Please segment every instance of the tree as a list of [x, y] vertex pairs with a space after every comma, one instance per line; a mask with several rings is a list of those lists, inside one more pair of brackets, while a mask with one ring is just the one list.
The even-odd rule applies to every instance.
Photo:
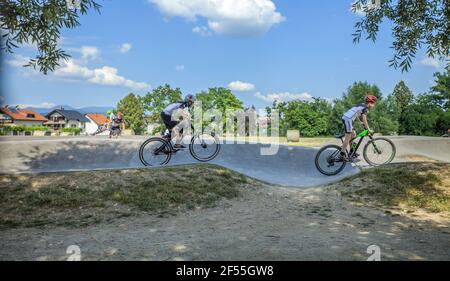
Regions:
[[165, 84], [164, 86], [160, 86], [147, 94], [140, 99], [144, 107], [144, 110], [149, 113], [148, 121], [154, 124], [160, 124], [154, 127], [152, 134], [163, 131], [164, 125], [160, 117], [160, 113], [164, 110], [165, 107], [172, 103], [182, 101], [182, 91], [178, 88], [173, 89], [169, 84]]
[[305, 101], [293, 101], [288, 103], [285, 110], [284, 115], [287, 129], [298, 129], [301, 135], [307, 137], [314, 137], [326, 134], [328, 130], [329, 119], [331, 110], [331, 105], [328, 105], [326, 101], [321, 99], [315, 99], [311, 102]]
[[145, 130], [144, 115], [144, 108], [140, 100], [139, 96], [137, 96], [131, 93], [125, 97], [121, 100], [119, 102], [117, 106], [117, 111], [123, 113], [125, 123], [126, 127], [132, 129], [136, 135], [142, 134]]
[[445, 110], [450, 110], [450, 67], [447, 67], [446, 72], [442, 73], [435, 73], [434, 76], [436, 78], [435, 83], [436, 83], [431, 89], [432, 93], [434, 93], [433, 97], [434, 97], [437, 103]]
[[[203, 91], [197, 94], [196, 95], [197, 100], [202, 103], [202, 107], [203, 117], [204, 118], [209, 110], [215, 110], [219, 111], [222, 115], [223, 120], [223, 132], [226, 133], [226, 118], [228, 118], [226, 115], [227, 111], [234, 111], [243, 110], [243, 103], [233, 94], [231, 90], [223, 87], [216, 88], [209, 88], [208, 91]], [[237, 120], [234, 116], [233, 128], [234, 132], [236, 130]], [[206, 128], [210, 122], [203, 121], [203, 128]]]
[[408, 105], [410, 105], [413, 101], [414, 96], [413, 95], [411, 91], [404, 82], [405, 81], [400, 81], [395, 87], [392, 94], [394, 101], [396, 105], [400, 115]]
[[[36, 45], [38, 52], [35, 58], [31, 59], [26, 66], [31, 66], [46, 74], [50, 71], [54, 71], [61, 60], [66, 59], [70, 57], [65, 51], [58, 47], [61, 29], [66, 28], [72, 29], [80, 25], [78, 21], [80, 14], [85, 14], [92, 8], [99, 12], [101, 6], [93, 0], [23, 0], [19, 1], [13, 0], [0, 0], [0, 17], [2, 41], [1, 49], [8, 53], [13, 53], [20, 45], [27, 44], [31, 44]], [[70, 6], [70, 1], [78, 5]]]
[[159, 114], [164, 110], [165, 107], [172, 103], [182, 101], [182, 91], [178, 88], [173, 89], [169, 84], [165, 84], [164, 86], [160, 86], [147, 94], [141, 98], [144, 109], [149, 115], [147, 119], [150, 122], [154, 124], [158, 124], [160, 125], [155, 127], [152, 133], [160, 132], [164, 126]]
[[367, 35], [366, 39], [376, 41], [377, 36], [381, 23], [386, 19], [393, 22], [392, 32], [394, 40], [392, 47], [394, 51], [394, 55], [388, 63], [395, 68], [401, 68], [402, 72], [407, 71], [411, 68], [412, 59], [415, 57], [418, 49], [425, 45], [429, 57], [437, 57], [448, 62], [450, 40], [448, 36], [450, 33], [450, 7], [449, 0], [401, 0], [397, 1], [385, 0], [357, 0], [352, 4], [352, 9], [355, 13], [364, 14], [359, 21], [355, 24], [354, 43], [358, 43], [363, 35]]
[[204, 111], [211, 109], [215, 109], [220, 111], [224, 113], [228, 110], [236, 110], [243, 109], [243, 103], [233, 94], [231, 90], [223, 87], [216, 88], [209, 88], [208, 91], [202, 91], [196, 95], [197, 99], [202, 102], [202, 107]]

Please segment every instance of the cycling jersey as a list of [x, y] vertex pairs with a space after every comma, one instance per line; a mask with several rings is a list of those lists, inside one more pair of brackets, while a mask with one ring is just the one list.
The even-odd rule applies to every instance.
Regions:
[[123, 122], [123, 119], [122, 118], [118, 118], [116, 117], [112, 119], [111, 127], [114, 128], [119, 128], [121, 123]]
[[169, 105], [163, 110], [163, 113], [166, 115], [171, 116], [173, 112], [181, 108], [183, 109], [185, 107], [185, 103], [183, 102], [177, 102]]
[[360, 104], [354, 107], [353, 107], [345, 113], [344, 112], [343, 119], [351, 120], [354, 121], [358, 116], [358, 118], [363, 114], [367, 114], [369, 111], [367, 104]]

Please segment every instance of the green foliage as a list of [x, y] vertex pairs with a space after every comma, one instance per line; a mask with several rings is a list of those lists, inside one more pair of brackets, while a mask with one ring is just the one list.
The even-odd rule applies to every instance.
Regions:
[[91, 7], [98, 12], [101, 6], [93, 0], [80, 0], [80, 4], [79, 9], [71, 9], [68, 5], [68, 0], [23, 0], [19, 1], [13, 0], [2, 0], [0, 3], [0, 19], [2, 39], [2, 44], [1, 49], [9, 53], [13, 53], [20, 45], [29, 44], [36, 45], [38, 52], [35, 58], [31, 59], [26, 66], [31, 66], [46, 74], [50, 71], [54, 71], [61, 60], [66, 59], [70, 57], [66, 52], [58, 47], [61, 29], [66, 28], [72, 29], [80, 25], [78, 21], [80, 14], [86, 14]]
[[441, 112], [439, 107], [432, 103], [433, 101], [429, 95], [424, 94], [419, 96], [416, 102], [407, 107], [403, 113], [400, 119], [400, 133], [408, 135], [425, 135], [434, 136], [436, 133], [436, 127], [437, 121]]
[[392, 22], [393, 46], [394, 54], [393, 58], [389, 61], [391, 66], [407, 71], [411, 68], [412, 60], [416, 55], [418, 49], [425, 45], [427, 49], [427, 55], [430, 57], [438, 57], [448, 62], [450, 41], [449, 40], [449, 22], [450, 13], [448, 0], [404, 0], [400, 1], [378, 0], [382, 4], [378, 7], [373, 5], [374, 0], [355, 0], [352, 6], [353, 12], [364, 12], [364, 16], [355, 24], [354, 43], [358, 43], [363, 35], [367, 35], [366, 39], [376, 41], [377, 36], [381, 23], [386, 19]]
[[292, 129], [300, 131], [300, 135], [306, 137], [314, 137], [327, 134], [329, 130], [331, 106], [328, 102], [322, 99], [315, 99], [311, 102], [298, 100], [287, 103], [278, 103], [275, 108], [279, 110], [281, 117], [280, 122], [280, 135], [286, 135], [287, 131]]
[[64, 128], [63, 127], [62, 132], [66, 133], [70, 133], [74, 135], [79, 135], [81, 131], [81, 129], [79, 128]]
[[236, 110], [243, 109], [243, 103], [233, 94], [231, 90], [221, 87], [216, 88], [211, 88], [207, 91], [202, 91], [196, 95], [198, 101], [202, 101], [202, 108], [204, 112], [210, 109], [214, 109], [218, 110], [224, 114], [226, 110]]
[[147, 122], [155, 124], [159, 124], [159, 126], [156, 126], [151, 134], [155, 134], [161, 132], [164, 127], [163, 123], [160, 117], [160, 113], [164, 110], [165, 107], [172, 103], [182, 101], [182, 91], [178, 88], [172, 89], [170, 85], [166, 84], [164, 86], [160, 86], [147, 94], [140, 99], [144, 107], [144, 109], [149, 115], [147, 118]]
[[0, 125], [0, 135], [5, 135], [12, 132], [25, 132], [44, 131], [48, 131], [48, 128], [44, 126], [29, 126], [11, 125]]
[[[209, 109], [210, 110], [216, 110], [221, 113], [223, 118], [228, 118], [226, 115], [226, 111], [238, 111], [243, 109], [243, 103], [233, 94], [231, 90], [221, 87], [217, 88], [211, 88], [207, 91], [202, 91], [196, 95], [198, 101], [202, 103], [202, 107], [203, 117], [204, 119]], [[225, 119], [223, 119], [224, 127], [222, 132], [226, 133], [226, 123]], [[203, 123], [203, 128], [206, 128], [210, 122], [204, 122]], [[235, 122], [232, 129], [235, 131], [237, 126]]]
[[450, 67], [447, 67], [446, 71], [443, 73], [435, 73], [434, 77], [436, 78], [435, 83], [436, 83], [431, 89], [432, 93], [434, 94], [433, 97], [436, 101], [443, 109], [447, 111], [450, 110]]
[[395, 102], [395, 110], [401, 115], [404, 109], [412, 103], [414, 97], [411, 91], [407, 86], [404, 81], [400, 81], [395, 87], [393, 92], [392, 95], [394, 99], [393, 102]]
[[129, 94], [117, 103], [117, 112], [122, 112], [123, 116], [126, 127], [132, 129], [134, 133], [138, 135], [142, 134], [145, 130], [144, 113], [144, 107], [141, 101], [141, 98], [132, 93]]

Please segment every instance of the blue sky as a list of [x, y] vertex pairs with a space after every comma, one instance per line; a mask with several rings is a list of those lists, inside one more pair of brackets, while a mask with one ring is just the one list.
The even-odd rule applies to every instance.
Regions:
[[209, 87], [229, 87], [247, 105], [262, 107], [270, 105], [272, 100], [308, 99], [312, 97], [334, 98], [340, 96], [354, 81], [365, 81], [379, 85], [384, 95], [391, 93], [394, 85], [403, 79], [416, 95], [428, 90], [433, 80], [433, 73], [443, 69], [439, 62], [426, 58], [424, 52], [419, 53], [411, 71], [407, 74], [389, 67], [387, 61], [392, 57], [390, 23], [383, 24], [377, 42], [363, 41], [355, 46], [352, 42], [353, 25], [359, 17], [350, 11], [351, 1], [345, 0], [300, 1], [290, 0], [226, 0], [219, 2], [211, 0], [135, 0], [127, 1], [99, 0], [103, 7], [100, 15], [93, 11], [80, 18], [81, 26], [72, 30], [63, 30], [60, 45], [72, 55], [72, 61], [63, 63], [59, 71], [46, 76], [20, 66], [27, 57], [35, 56], [34, 46], [23, 46], [13, 55], [6, 56], [2, 68], [3, 84], [1, 98], [3, 104], [18, 104], [38, 106], [50, 106], [58, 104], [67, 104], [75, 107], [96, 106], [114, 106], [122, 98], [131, 92], [142, 95], [151, 89], [166, 83], [180, 88], [184, 94], [196, 93]]

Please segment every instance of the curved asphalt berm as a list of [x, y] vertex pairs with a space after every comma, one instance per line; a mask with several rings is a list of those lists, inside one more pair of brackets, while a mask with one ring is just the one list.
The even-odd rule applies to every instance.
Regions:
[[[135, 138], [112, 140], [101, 138], [97, 138], [79, 137], [81, 138], [29, 139], [24, 138], [16, 139], [6, 138], [0, 139], [0, 151], [2, 155], [0, 162], [0, 169], [2, 173], [26, 173], [68, 171], [117, 168], [143, 168], [138, 156], [138, 149], [144, 138]], [[359, 169], [349, 166], [339, 176], [333, 177], [324, 176], [317, 171], [314, 165], [315, 149], [299, 147], [279, 146], [278, 154], [267, 156], [261, 155], [261, 148], [266, 148], [270, 145], [252, 144], [224, 144], [218, 157], [210, 162], [236, 171], [246, 175], [269, 183], [286, 186], [307, 187], [325, 184], [336, 181], [344, 177], [357, 173]], [[176, 153], [168, 164], [173, 165], [193, 163], [199, 163], [186, 150]]]
[[[122, 138], [118, 140], [111, 140], [99, 137], [59, 138], [0, 138], [0, 173], [26, 173], [49, 172], [101, 169], [142, 168], [138, 155], [138, 148], [145, 138]], [[337, 181], [343, 178], [357, 173], [359, 168], [348, 164], [346, 168], [339, 176], [328, 177], [321, 174], [315, 169], [314, 160], [317, 149], [300, 147], [280, 146], [277, 154], [269, 156], [261, 155], [261, 148], [266, 148], [270, 145], [252, 144], [224, 144], [220, 153], [217, 158], [210, 162], [236, 171], [246, 175], [269, 183], [286, 186], [307, 187], [322, 185]], [[411, 154], [424, 156], [441, 161], [450, 162], [450, 139], [414, 137], [393, 137], [398, 151], [396, 161], [402, 162], [402, 156]], [[187, 150], [179, 152], [172, 157], [170, 165], [198, 163]]]

